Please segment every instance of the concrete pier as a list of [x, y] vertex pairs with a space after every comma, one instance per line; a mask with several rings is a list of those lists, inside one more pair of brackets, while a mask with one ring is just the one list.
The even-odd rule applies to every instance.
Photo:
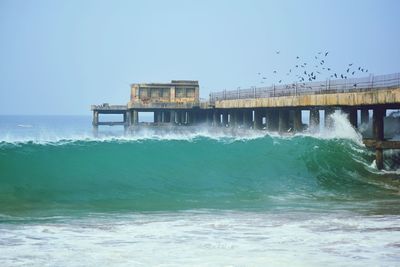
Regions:
[[[369, 110], [373, 110], [373, 139], [364, 139], [364, 143], [375, 151], [377, 169], [383, 169], [383, 149], [400, 149], [400, 141], [384, 140], [384, 119], [386, 109], [400, 109], [400, 73], [374, 77], [369, 76], [370, 83], [365, 83], [366, 79], [352, 79], [351, 84], [344, 80], [305, 83], [304, 87], [292, 88], [290, 84], [263, 88], [256, 88], [226, 91], [211, 94], [208, 103], [199, 99], [199, 85], [198, 81], [174, 80], [169, 83], [148, 83], [131, 85], [131, 98], [127, 105], [110, 105], [106, 103], [92, 106], [93, 115], [92, 126], [97, 130], [100, 125], [114, 126], [119, 125], [127, 129], [148, 125], [139, 123], [138, 112], [154, 112], [154, 125], [161, 127], [165, 125], [180, 125], [184, 126], [206, 124], [215, 126], [252, 128], [259, 130], [264, 129], [264, 118], [267, 131], [278, 131], [285, 134], [289, 131], [299, 132], [303, 131], [302, 116], [302, 110], [310, 110], [309, 129], [314, 132], [320, 128], [320, 110], [324, 110], [324, 120], [326, 128], [333, 127], [333, 122], [330, 116], [334, 113], [335, 109], [339, 109], [346, 113], [349, 121], [354, 128], [358, 128], [358, 110], [360, 110], [360, 122], [364, 125], [369, 123]], [[104, 121], [99, 118], [103, 114], [120, 114], [123, 119], [115, 121]]]

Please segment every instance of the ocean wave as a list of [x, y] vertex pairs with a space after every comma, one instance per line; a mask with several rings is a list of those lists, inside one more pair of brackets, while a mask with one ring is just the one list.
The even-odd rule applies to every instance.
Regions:
[[156, 140], [165, 141], [176, 140], [193, 141], [197, 139], [204, 138], [226, 142], [241, 141], [251, 140], [261, 138], [268, 136], [279, 139], [289, 139], [301, 137], [310, 137], [318, 139], [330, 140], [335, 139], [343, 139], [350, 140], [360, 146], [363, 146], [361, 134], [356, 131], [351, 125], [344, 114], [337, 112], [332, 115], [333, 122], [333, 126], [329, 128], [324, 128], [319, 131], [307, 131], [299, 133], [286, 133], [282, 134], [275, 132], [271, 132], [264, 130], [259, 130], [240, 128], [210, 127], [205, 125], [190, 127], [176, 127], [148, 128], [134, 129], [133, 131], [114, 133], [116, 132], [84, 132], [79, 134], [57, 133], [51, 130], [42, 131], [28, 135], [19, 136], [14, 134], [6, 133], [0, 136], [0, 146], [6, 144], [23, 145], [21, 144], [60, 145], [77, 142], [117, 142], [121, 143], [132, 142], [138, 142], [148, 140]]

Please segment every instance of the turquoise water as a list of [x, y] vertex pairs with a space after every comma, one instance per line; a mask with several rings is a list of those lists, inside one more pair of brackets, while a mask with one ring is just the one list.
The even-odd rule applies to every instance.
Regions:
[[[377, 171], [373, 165], [374, 154], [362, 145], [360, 137], [342, 116], [336, 115], [334, 128], [325, 133], [280, 137], [266, 132], [219, 130], [203, 128], [189, 131], [156, 132], [149, 130], [132, 135], [110, 129], [93, 136], [87, 123], [89, 118], [65, 117], [53, 124], [53, 119], [36, 117], [25, 123], [14, 117], [3, 120], [0, 144], [0, 250], [5, 251], [0, 257], [2, 265], [78, 265], [114, 265], [145, 266], [158, 264], [212, 266], [274, 266], [364, 265], [396, 266], [400, 260], [400, 191], [398, 171]], [[396, 156], [393, 160], [386, 160], [386, 166], [397, 166]], [[86, 253], [90, 254], [89, 258], [79, 261]]]

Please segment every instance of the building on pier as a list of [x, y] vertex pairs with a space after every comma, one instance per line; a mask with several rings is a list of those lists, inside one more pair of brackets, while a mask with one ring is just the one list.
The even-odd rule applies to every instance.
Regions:
[[172, 80], [171, 83], [136, 83], [131, 85], [131, 97], [128, 106], [131, 108], [148, 108], [171, 107], [175, 106], [177, 107], [184, 106], [186, 107], [199, 105], [199, 85], [198, 81], [186, 80]]

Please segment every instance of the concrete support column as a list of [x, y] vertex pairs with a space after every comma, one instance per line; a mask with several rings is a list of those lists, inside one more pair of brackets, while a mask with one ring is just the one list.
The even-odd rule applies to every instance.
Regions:
[[206, 110], [205, 113], [205, 122], [207, 126], [209, 126], [211, 121], [210, 116], [211, 114], [209, 110]]
[[131, 112], [129, 111], [127, 111], [125, 115], [125, 125], [129, 127], [130, 125], [131, 127], [132, 121], [131, 116]]
[[157, 113], [157, 121], [158, 123], [162, 123], [162, 113], [163, 112], [159, 111]]
[[153, 119], [154, 123], [158, 123], [158, 114], [159, 112], [158, 111], [154, 111]]
[[342, 111], [347, 114], [348, 119], [351, 125], [355, 128], [357, 128], [357, 109], [355, 108], [343, 108], [343, 110]]
[[331, 116], [335, 111], [335, 109], [333, 108], [326, 108], [325, 111], [324, 124], [325, 122], [325, 128], [329, 128], [333, 127], [333, 120]]
[[133, 110], [132, 113], [132, 121], [134, 125], [138, 124], [139, 122], [138, 112], [137, 110]]
[[181, 124], [183, 122], [181, 121], [182, 117], [181, 112], [182, 112], [181, 110], [177, 110], [175, 111], [176, 117], [176, 119], [175, 120], [177, 124]]
[[318, 109], [316, 108], [312, 108], [311, 110], [310, 108], [309, 124], [309, 128], [313, 131], [319, 130], [320, 120], [320, 113]]
[[98, 127], [99, 119], [99, 115], [98, 111], [93, 111], [93, 119], [92, 124], [94, 127]]
[[295, 111], [294, 109], [293, 123], [294, 131], [297, 132], [301, 132], [303, 128], [302, 123], [302, 116], [301, 109], [296, 109]]
[[160, 118], [161, 123], [165, 123], [165, 111], [162, 111], [161, 114], [161, 120]]
[[227, 127], [225, 126], [228, 125], [228, 113], [225, 109], [225, 111], [223, 111], [223, 123], [222, 121], [223, 127]]
[[282, 133], [287, 132], [289, 128], [289, 110], [284, 109], [280, 109], [279, 112], [279, 132]]
[[[378, 107], [373, 110], [373, 131], [374, 139], [378, 142], [384, 140], [384, 120], [385, 112], [386, 112], [384, 108], [383, 108]], [[383, 169], [383, 151], [381, 147], [376, 147], [376, 165], [379, 170]]]
[[278, 110], [268, 109], [266, 112], [266, 118], [267, 130], [270, 131], [278, 131], [279, 127], [279, 112]]
[[236, 112], [236, 120], [237, 126], [242, 126], [243, 124], [243, 111], [239, 109], [237, 109]]
[[244, 110], [243, 111], [243, 126], [244, 128], [248, 128], [251, 125], [252, 121], [252, 110], [248, 110], [246, 109]]
[[175, 124], [176, 120], [176, 111], [172, 110], [170, 112], [170, 118], [169, 120], [170, 124]]
[[230, 116], [229, 126], [232, 127], [236, 127], [237, 125], [237, 118], [236, 111], [235, 109], [231, 109], [229, 114]]
[[258, 109], [257, 108], [254, 112], [254, 129], [262, 129], [262, 117], [263, 119], [262, 114], [263, 116], [262, 111], [263, 110]]
[[190, 124], [193, 123], [194, 119], [194, 114], [192, 112], [188, 111], [184, 112], [186, 113], [186, 124]]
[[182, 111], [180, 111], [181, 119], [180, 120], [181, 124], [186, 124], [186, 111], [184, 110]]
[[217, 110], [213, 109], [212, 112], [212, 126], [216, 127], [217, 125], [218, 127], [219, 121], [219, 116], [218, 118], [219, 112], [218, 114]]
[[369, 122], [369, 110], [367, 109], [361, 109], [361, 124], [368, 124]]

